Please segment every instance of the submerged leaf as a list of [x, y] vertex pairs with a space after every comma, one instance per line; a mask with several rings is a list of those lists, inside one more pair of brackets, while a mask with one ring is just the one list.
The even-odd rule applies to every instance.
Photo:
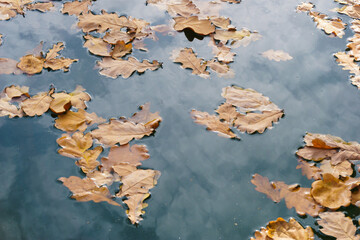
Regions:
[[93, 140], [90, 133], [83, 135], [83, 133], [79, 132], [75, 132], [74, 134], [70, 136], [69, 134], [64, 134], [59, 138], [56, 141], [62, 148], [58, 150], [58, 153], [64, 156], [74, 158], [80, 158], [82, 157], [84, 152], [90, 148], [93, 144]]
[[269, 59], [269, 60], [273, 60], [278, 62], [281, 61], [285, 61], [293, 59], [289, 54], [281, 50], [277, 50], [275, 51], [271, 49], [262, 53], [262, 56]]

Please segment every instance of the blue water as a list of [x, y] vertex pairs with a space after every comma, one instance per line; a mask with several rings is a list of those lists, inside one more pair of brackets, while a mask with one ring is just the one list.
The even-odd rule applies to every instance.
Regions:
[[[175, 37], [158, 35], [160, 41], [145, 40], [150, 52], [135, 51], [132, 55], [140, 59], [157, 60], [163, 62], [163, 69], [139, 75], [135, 74], [128, 79], [119, 78], [113, 79], [101, 76], [93, 66], [100, 58], [90, 54], [83, 46], [83, 34], [76, 26], [76, 17], [60, 14], [61, 2], [56, 2], [57, 10], [45, 14], [27, 11], [25, 17], [19, 16], [9, 21], [0, 21], [0, 33], [4, 35], [4, 42], [0, 49], [0, 57], [18, 59], [41, 41], [45, 41], [45, 49], [60, 41], [65, 42], [65, 49], [61, 52], [64, 57], [78, 58], [79, 62], [72, 64], [68, 73], [44, 70], [41, 74], [32, 76], [20, 75], [0, 75], [0, 89], [13, 84], [30, 86], [30, 94], [48, 90], [52, 83], [58, 91], [71, 91], [81, 84], [93, 98], [88, 104], [88, 111], [105, 118], [127, 116], [137, 111], [139, 105], [150, 102], [152, 111], [160, 111], [163, 121], [154, 136], [132, 142], [147, 145], [151, 158], [143, 162], [143, 167], [159, 170], [162, 174], [156, 187], [152, 189], [144, 219], [137, 228], [130, 224], [123, 209], [105, 203], [77, 202], [69, 198], [70, 191], [56, 180], [60, 177], [82, 176], [72, 159], [58, 155], [56, 140], [63, 133], [53, 127], [54, 119], [49, 113], [40, 117], [16, 119], [0, 118], [1, 185], [0, 196], [0, 240], [60, 239], [88, 240], [109, 239], [133, 240], [208, 239], [249, 239], [257, 229], [278, 217], [294, 217], [301, 223], [318, 229], [311, 217], [299, 218], [293, 209], [287, 209], [284, 202], [275, 204], [263, 194], [256, 191], [250, 182], [252, 174], [258, 173], [269, 178], [309, 187], [311, 183], [296, 168], [297, 162], [294, 153], [302, 144], [303, 134], [310, 132], [336, 135], [348, 141], [360, 141], [359, 116], [360, 91], [348, 81], [348, 73], [336, 64], [333, 54], [345, 50], [346, 39], [354, 34], [347, 28], [345, 38], [332, 38], [316, 27], [314, 22], [304, 13], [296, 13], [295, 8], [302, 1], [268, 0], [245, 0], [239, 5], [229, 5], [221, 11], [222, 15], [230, 17], [234, 26], [258, 31], [264, 38], [247, 46], [234, 49], [236, 53], [235, 62], [229, 65], [237, 72], [234, 78], [219, 78], [213, 72], [208, 80], [191, 74], [191, 70], [183, 70], [169, 59], [172, 50], [185, 47], [192, 47], [199, 57], [210, 58], [212, 53], [207, 45], [209, 39], [188, 41], [183, 33], [178, 33]], [[254, 135], [241, 134], [241, 141], [222, 138], [193, 122], [189, 113], [193, 109], [212, 113], [224, 100], [221, 96], [222, 88], [233, 84], [246, 88], [252, 88], [268, 97], [281, 108], [285, 109], [285, 117], [270, 130]], [[171, 19], [169, 15], [153, 6], [146, 6], [144, 0], [130, 1], [101, 0], [94, 2], [93, 11], [99, 13], [101, 9], [144, 19], [155, 25], [167, 23]], [[260, 53], [270, 49], [283, 50], [293, 56], [293, 60], [285, 62], [276, 62], [263, 58]], [[323, 0], [315, 0], [316, 10], [334, 17], [339, 15], [329, 10], [340, 6], [334, 2]], [[350, 22], [348, 17], [340, 16], [346, 22]]]

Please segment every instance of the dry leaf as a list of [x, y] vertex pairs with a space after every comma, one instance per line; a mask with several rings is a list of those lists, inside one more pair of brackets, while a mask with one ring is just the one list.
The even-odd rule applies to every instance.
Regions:
[[345, 217], [344, 213], [340, 212], [327, 212], [319, 214], [319, 215], [321, 219], [316, 221], [322, 228], [319, 230], [323, 233], [330, 236], [334, 237], [339, 240], [358, 240], [360, 239], [360, 235], [355, 235], [356, 233], [357, 228], [356, 227], [353, 223], [351, 218], [349, 217]]
[[336, 153], [337, 151], [333, 149], [322, 149], [320, 148], [308, 147], [307, 146], [299, 150], [295, 153], [299, 156], [305, 159], [315, 161], [320, 161], [326, 158], [330, 157]]
[[28, 55], [21, 57], [19, 62], [17, 65], [17, 67], [27, 74], [34, 74], [39, 73], [42, 71], [44, 64], [44, 59], [41, 57], [36, 57], [32, 55]]
[[355, 58], [344, 52], [339, 52], [333, 55], [337, 58], [336, 61], [337, 61], [339, 65], [343, 66], [342, 70], [349, 70], [351, 74], [352, 73], [354, 73], [356, 75], [360, 75], [360, 69], [357, 63], [354, 62]]
[[90, 114], [83, 110], [84, 109], [79, 109], [78, 112], [69, 111], [64, 114], [59, 115], [57, 120], [56, 118], [55, 123], [55, 127], [61, 130], [69, 132], [74, 132], [78, 130], [82, 132], [86, 130], [87, 126], [90, 125], [97, 123], [101, 123], [105, 121], [106, 120], [99, 117], [94, 113]]
[[271, 182], [269, 182], [269, 179], [258, 174], [254, 174], [252, 177], [251, 182], [253, 184], [256, 186], [255, 190], [256, 190], [267, 195], [269, 198], [275, 202], [280, 202], [282, 198], [281, 198], [280, 194], [280, 190], [276, 185], [275, 183]]
[[137, 170], [136, 166], [126, 163], [118, 163], [118, 164], [112, 167], [115, 173], [121, 178], [128, 175], [133, 172]]
[[78, 16], [81, 14], [85, 14], [89, 12], [89, 6], [92, 5], [92, 1], [90, 0], [84, 0], [80, 1], [76, 0], [72, 2], [67, 2], [63, 4], [63, 9], [60, 11], [64, 14], [74, 15]]
[[58, 153], [64, 156], [72, 158], [80, 158], [82, 157], [84, 152], [90, 148], [93, 144], [93, 140], [90, 133], [83, 135], [84, 134], [80, 132], [76, 132], [72, 135], [66, 134], [64, 134], [59, 138], [56, 141], [62, 148], [58, 150]]
[[129, 209], [127, 210], [126, 211], [128, 217], [132, 224], [137, 224], [142, 220], [141, 215], [143, 215], [145, 213], [142, 209], [146, 208], [149, 205], [143, 202], [143, 201], [147, 199], [150, 195], [151, 194], [145, 193], [143, 194], [135, 194], [128, 197], [127, 200], [124, 200], [124, 203], [127, 205]]
[[23, 112], [21, 108], [20, 110], [17, 106], [10, 103], [11, 98], [0, 98], [0, 117], [5, 116], [9, 116], [9, 118], [17, 117], [21, 117], [23, 116]]
[[117, 177], [110, 173], [105, 171], [103, 172], [98, 171], [94, 171], [86, 174], [87, 178], [90, 178], [97, 186], [108, 185], [108, 186], [112, 185], [112, 183], [119, 180]]
[[360, 5], [348, 5], [336, 10], [337, 12], [343, 14], [345, 14], [354, 19], [359, 19], [360, 17]]
[[67, 71], [68, 71], [69, 66], [74, 62], [78, 61], [78, 59], [72, 59], [66, 58], [60, 57], [62, 58], [56, 58], [60, 55], [59, 54], [58, 52], [64, 49], [64, 44], [61, 42], [58, 43], [53, 45], [53, 48], [49, 50], [46, 56], [44, 64], [44, 68], [49, 68], [53, 70], [58, 70], [63, 69], [65, 73]]
[[125, 44], [125, 42], [123, 41], [118, 41], [115, 45], [113, 51], [111, 53], [111, 57], [113, 57], [115, 59], [120, 58], [130, 53], [131, 53], [132, 49], [132, 45], [131, 43]]
[[4, 93], [11, 99], [15, 98], [19, 98], [23, 96], [30, 97], [29, 93], [29, 87], [25, 86], [18, 86], [12, 85], [8, 87], [7, 86], [4, 90]]
[[251, 240], [273, 240], [273, 239], [267, 236], [267, 231], [266, 229], [262, 227], [260, 230], [261, 231], [255, 231], [254, 235], [256, 237], [254, 238], [249, 239]]
[[110, 146], [112, 146], [118, 143], [121, 145], [126, 144], [133, 139], [140, 139], [153, 133], [154, 129], [148, 128], [143, 124], [137, 124], [130, 122], [125, 122], [114, 119], [110, 119], [109, 123], [102, 124], [98, 126], [98, 129], [93, 130], [91, 133], [93, 137], [97, 139], [103, 144]]
[[227, 138], [238, 138], [232, 131], [229, 127], [229, 123], [223, 122], [222, 123], [218, 117], [214, 115], [210, 115], [209, 113], [205, 112], [201, 112], [196, 110], [192, 110], [191, 112], [191, 116], [194, 120], [194, 122], [199, 124], [204, 125], [208, 128], [206, 129], [210, 131], [216, 132], [219, 136]]
[[273, 60], [278, 62], [281, 61], [285, 61], [293, 59], [289, 54], [281, 50], [277, 50], [275, 51], [271, 49], [262, 53], [262, 56], [269, 59], [269, 60]]
[[202, 77], [208, 77], [209, 73], [209, 72], [206, 71], [206, 66], [207, 68], [206, 62], [204, 62], [202, 58], [197, 58], [197, 56], [193, 51], [191, 48], [186, 48], [182, 49], [178, 52], [173, 52], [173, 56], [172, 57], [174, 62], [177, 62], [182, 64], [182, 68], [189, 68], [193, 70], [192, 73], [198, 75]]
[[90, 35], [85, 35], [84, 37], [86, 40], [83, 46], [87, 48], [93, 54], [100, 56], [111, 56], [110, 54], [112, 50], [111, 47], [111, 45], [106, 42], [101, 38], [96, 38]]
[[50, 105], [50, 110], [58, 114], [63, 113], [69, 110], [71, 106], [72, 106], [79, 109], [86, 109], [86, 106], [85, 101], [90, 101], [91, 99], [90, 95], [89, 94], [85, 92], [85, 89], [78, 85], [74, 91], [68, 94], [64, 92], [60, 93], [56, 93], [52, 94], [53, 99]]
[[221, 42], [217, 44], [216, 45], [214, 39], [211, 39], [211, 40], [208, 45], [211, 47], [212, 47], [213, 51], [212, 52], [216, 58], [220, 61], [225, 63], [229, 63], [233, 61], [233, 59], [236, 54], [230, 51], [232, 49], [226, 46]]
[[[102, 162], [101, 167], [103, 169], [110, 172], [113, 167], [115, 171], [115, 166], [123, 164], [128, 164], [132, 166], [140, 166], [142, 161], [147, 159], [151, 156], [148, 154], [148, 150], [145, 145], [139, 145], [135, 144], [130, 147], [129, 143], [124, 145], [120, 146], [115, 146], [111, 147], [109, 154], [107, 158], [102, 158], [101, 161]], [[123, 175], [118, 174], [122, 177]]]
[[17, 14], [17, 12], [13, 9], [12, 8], [7, 6], [7, 5], [4, 6], [0, 5], [0, 20], [8, 20], [16, 16]]
[[128, 120], [137, 124], [137, 123], [141, 123], [150, 128], [155, 129], [159, 126], [159, 124], [162, 120], [162, 119], [159, 114], [159, 112], [151, 113], [150, 110], [150, 103], [145, 103], [144, 105], [140, 106], [140, 111], [136, 113], [134, 113], [132, 117], [128, 119]]
[[27, 10], [37, 10], [41, 12], [43, 12], [50, 11], [54, 6], [55, 5], [51, 2], [37, 2], [35, 3], [26, 5]]
[[168, 1], [168, 3], [166, 3], [168, 13], [172, 16], [176, 16], [178, 15], [184, 17], [190, 17], [191, 15], [195, 15], [199, 13], [200, 13], [200, 11], [192, 1], [186, 0], [180, 0], [182, 1], [174, 2], [176, 1], [172, 2]]
[[94, 149], [85, 151], [82, 155], [82, 158], [76, 162], [76, 165], [80, 167], [82, 171], [86, 174], [95, 170], [100, 163], [97, 160], [98, 157], [103, 150], [104, 149], [100, 146], [99, 146], [95, 148]]
[[315, 5], [310, 2], [303, 2], [297, 6], [296, 10], [298, 11], [307, 12], [312, 10], [314, 6]]
[[214, 32], [215, 30], [215, 26], [211, 24], [211, 20], [203, 19], [199, 20], [197, 16], [187, 17], [178, 17], [174, 18], [175, 22], [174, 29], [177, 31], [181, 31], [187, 28], [193, 29], [192, 30], [196, 33], [202, 35], [209, 35], [209, 34]]
[[148, 60], [143, 60], [143, 62], [139, 62], [136, 58], [132, 57], [129, 57], [128, 60], [118, 59], [113, 59], [109, 57], [104, 57], [101, 62], [97, 62], [99, 69], [100, 67], [100, 74], [103, 75], [108, 76], [106, 77], [116, 78], [121, 75], [123, 78], [127, 78], [131, 76], [135, 71], [142, 73], [146, 71], [147, 70], [151, 70], [153, 71], [161, 67], [161, 63], [155, 60], [151, 62], [147, 61]]
[[327, 15], [319, 13], [320, 12], [314, 12], [310, 11], [309, 14], [317, 24], [317, 28], [324, 30], [326, 34], [333, 34], [341, 39], [344, 34], [345, 34], [344, 31], [346, 24], [341, 21], [342, 20], [338, 18], [336, 19], [329, 19], [329, 17]]
[[215, 25], [217, 27], [221, 28], [225, 30], [228, 30], [230, 27], [230, 20], [229, 18], [221, 17], [210, 17], [210, 19], [213, 25]]
[[133, 40], [135, 36], [134, 35], [134, 34], [121, 31], [122, 30], [112, 30], [111, 32], [107, 32], [103, 38], [104, 41], [111, 44], [116, 44], [116, 42], [121, 41], [125, 41], [123, 42], [127, 43]]
[[58, 179], [72, 192], [72, 196], [71, 197], [81, 202], [91, 201], [98, 202], [106, 201], [110, 204], [117, 206], [121, 206], [121, 205], [111, 199], [112, 197], [107, 187], [103, 186], [104, 187], [98, 187], [91, 179], [87, 178], [82, 179], [78, 177], [74, 176], [70, 176], [69, 178], [62, 177]]
[[50, 106], [50, 104], [53, 99], [51, 96], [52, 92], [53, 94], [54, 89], [52, 89], [48, 92], [42, 92], [25, 100], [21, 103], [21, 107], [26, 114], [26, 115], [30, 116], [34, 116], [36, 115], [40, 116], [48, 110]]
[[283, 218], [279, 218], [275, 221], [270, 221], [267, 226], [267, 235], [272, 238], [278, 240], [282, 239], [287, 240], [312, 240], [314, 239], [314, 235], [312, 230], [310, 226], [305, 229], [294, 219], [290, 218], [289, 222], [286, 222]]
[[341, 175], [342, 177], [351, 176], [353, 173], [352, 164], [348, 161], [344, 161], [336, 165], [332, 165], [330, 160], [323, 160], [321, 163], [321, 164], [320, 168], [323, 174], [325, 173], [329, 173], [333, 175], [334, 177], [339, 178]]
[[298, 159], [299, 164], [297, 165], [296, 169], [301, 169], [302, 171], [302, 175], [306, 176], [309, 179], [313, 179], [317, 180], [321, 179], [321, 175], [322, 171], [320, 168], [316, 167], [314, 163], [309, 163], [300, 159]]
[[227, 64], [223, 63], [221, 63], [213, 59], [211, 60], [206, 62], [206, 65], [211, 69], [216, 72], [217, 72], [219, 77], [227, 77], [229, 78], [234, 76], [235, 74], [230, 68]]
[[236, 107], [235, 107], [231, 104], [227, 103], [223, 103], [214, 111], [217, 112], [219, 114], [219, 118], [222, 120], [226, 120], [224, 121], [231, 123], [229, 124], [233, 124], [234, 120], [241, 114], [236, 111]]

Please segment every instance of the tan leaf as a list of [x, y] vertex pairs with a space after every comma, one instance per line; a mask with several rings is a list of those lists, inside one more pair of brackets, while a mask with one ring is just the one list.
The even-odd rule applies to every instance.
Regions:
[[223, 2], [227, 2], [233, 4], [237, 4], [241, 3], [241, 0], [220, 0]]
[[[141, 165], [141, 161], [148, 159], [151, 156], [148, 154], [148, 150], [145, 145], [139, 145], [135, 144], [130, 147], [129, 143], [121, 146], [114, 146], [110, 148], [110, 150], [109, 154], [107, 158], [102, 158], [102, 169], [109, 171], [116, 166], [120, 164], [129, 164], [136, 167]], [[121, 176], [123, 175], [118, 174]]]
[[136, 166], [132, 165], [133, 164], [124, 163], [120, 163], [114, 166], [113, 167], [114, 172], [120, 176], [121, 178], [128, 175], [133, 172], [137, 170]]
[[35, 3], [26, 5], [27, 10], [37, 10], [41, 12], [43, 12], [50, 11], [54, 6], [55, 5], [51, 2], [37, 2]]
[[360, 235], [355, 235], [357, 230], [350, 217], [345, 217], [344, 213], [340, 212], [327, 212], [319, 214], [319, 215], [321, 219], [316, 221], [322, 228], [319, 230], [323, 233], [330, 236], [334, 237], [339, 240], [358, 240], [360, 239]]
[[46, 56], [44, 64], [44, 68], [49, 68], [53, 70], [58, 70], [63, 69], [65, 72], [68, 71], [69, 66], [74, 62], [78, 61], [78, 59], [72, 59], [66, 58], [60, 57], [62, 58], [56, 58], [60, 55], [59, 54], [58, 52], [64, 49], [64, 44], [61, 42], [58, 43], [53, 45], [53, 48], [49, 50]]
[[144, 41], [135, 39], [132, 43], [132, 47], [135, 49], [139, 49], [138, 50], [147, 52], [148, 50], [148, 48], [146, 48], [146, 43], [145, 45]]
[[137, 194], [144, 194], [148, 193], [149, 189], [153, 188], [157, 183], [157, 180], [160, 176], [161, 175], [159, 171], [149, 169], [145, 170], [141, 169], [139, 169], [122, 178], [121, 180], [123, 184], [120, 187], [120, 192], [115, 195], [118, 197], [130, 196]]
[[297, 6], [296, 10], [298, 11], [307, 12], [312, 10], [314, 6], [315, 5], [310, 2], [303, 2]]
[[159, 125], [159, 124], [162, 120], [162, 119], [159, 114], [159, 112], [155, 112], [155, 113], [150, 112], [150, 103], [145, 103], [144, 105], [140, 106], [140, 111], [136, 113], [134, 113], [132, 117], [127, 120], [137, 124], [140, 123], [144, 124], [147, 127], [151, 127], [149, 128], [156, 129]]
[[273, 124], [274, 123], [279, 121], [279, 120], [284, 114], [282, 110], [275, 110], [273, 111], [263, 111], [263, 113], [248, 113], [245, 115], [238, 115], [237, 119], [234, 122], [234, 126], [239, 130], [242, 132], [246, 132], [250, 134], [254, 133], [255, 132], [263, 133], [264, 132], [266, 128], [271, 128]]
[[193, 29], [192, 30], [196, 33], [202, 35], [208, 35], [211, 33], [215, 32], [215, 26], [211, 24], [211, 20], [203, 19], [199, 20], [197, 16], [187, 17], [178, 17], [174, 18], [175, 22], [174, 29], [177, 31], [181, 31], [187, 28]]
[[351, 192], [344, 182], [344, 181], [340, 180], [329, 173], [325, 173], [323, 176], [323, 180], [319, 180], [312, 183], [311, 194], [315, 200], [323, 206], [335, 210], [343, 206], [349, 206], [351, 202]]
[[0, 20], [8, 20], [16, 16], [17, 15], [16, 11], [6, 5], [4, 6], [0, 5]]
[[305, 159], [315, 161], [320, 161], [326, 158], [328, 158], [334, 155], [337, 151], [333, 149], [324, 149], [312, 147], [307, 147], [307, 146], [305, 147], [300, 149], [295, 153], [299, 156]]
[[104, 149], [100, 146], [97, 146], [97, 147], [91, 150], [89, 150], [85, 151], [82, 155], [82, 158], [76, 162], [76, 165], [80, 167], [82, 171], [86, 174], [95, 170], [96, 167], [100, 164], [97, 160], [98, 157], [103, 150]]
[[18, 62], [12, 59], [4, 58], [0, 58], [0, 74], [22, 74], [23, 72], [17, 66]]
[[360, 88], [360, 76], [351, 76], [350, 79], [352, 84], [358, 88], [359, 90]]
[[84, 134], [80, 132], [76, 132], [72, 135], [66, 134], [64, 134], [59, 138], [56, 141], [62, 148], [58, 150], [58, 153], [64, 156], [74, 158], [78, 158], [82, 157], [84, 152], [90, 148], [93, 144], [93, 140], [90, 133], [83, 135]]
[[354, 62], [355, 58], [344, 52], [339, 52], [333, 55], [337, 58], [336, 61], [337, 61], [339, 65], [343, 66], [342, 70], [349, 70], [351, 74], [352, 73], [354, 73], [356, 75], [360, 75], [360, 69], [357, 63]]
[[337, 12], [343, 14], [345, 14], [354, 19], [359, 19], [360, 17], [360, 5], [348, 5], [336, 10]]
[[116, 44], [116, 42], [121, 41], [125, 41], [123, 42], [127, 43], [133, 40], [134, 38], [134, 34], [129, 33], [121, 31], [122, 30], [113, 30], [111, 31], [106, 33], [104, 37], [103, 38], [104, 41], [111, 44]]
[[36, 57], [32, 55], [28, 55], [21, 57], [19, 62], [17, 65], [17, 67], [27, 74], [34, 74], [39, 73], [42, 71], [44, 64], [44, 59], [41, 57]]
[[131, 53], [132, 49], [132, 45], [131, 43], [125, 44], [125, 42], [123, 41], [118, 41], [114, 46], [114, 48], [112, 52], [111, 53], [111, 57], [113, 57], [115, 59], [120, 58], [130, 53]]
[[61, 11], [64, 14], [74, 15], [78, 16], [81, 14], [85, 14], [89, 12], [89, 6], [92, 5], [92, 1], [90, 0], [84, 0], [80, 1], [76, 0], [72, 2], [67, 2], [63, 4], [63, 7]]
[[262, 53], [262, 56], [269, 59], [269, 60], [273, 60], [278, 62], [281, 61], [285, 61], [293, 59], [289, 54], [281, 50], [277, 50], [275, 51], [272, 49], [269, 50]]
[[230, 27], [230, 20], [229, 18], [221, 17], [210, 17], [210, 19], [213, 25], [215, 25], [217, 27], [221, 28], [225, 30], [228, 30]]
[[168, 13], [172, 16], [176, 16], [178, 15], [184, 17], [190, 17], [191, 15], [195, 15], [201, 12], [199, 10], [196, 6], [192, 1], [187, 0], [183, 0], [176, 3], [170, 3], [172, 2], [167, 3], [167, 9]]
[[61, 93], [56, 93], [52, 94], [53, 99], [50, 105], [50, 108], [53, 112], [58, 114], [63, 113], [69, 110], [71, 106], [72, 106], [79, 109], [86, 109], [86, 106], [85, 101], [90, 101], [91, 99], [90, 95], [84, 91], [86, 90], [82, 88], [82, 87], [78, 85], [74, 91], [68, 94], [63, 92]]
[[214, 40], [215, 39], [211, 39], [211, 40], [208, 45], [208, 46], [212, 47], [213, 51], [212, 52], [219, 61], [227, 63], [231, 62], [235, 59], [233, 59], [236, 54], [230, 51], [232, 49], [228, 47], [221, 42], [220, 41], [217, 45]]
[[86, 130], [87, 126], [90, 125], [97, 123], [100, 123], [105, 121], [105, 119], [99, 117], [94, 113], [90, 114], [83, 110], [84, 109], [79, 109], [78, 112], [69, 111], [64, 114], [59, 115], [57, 119], [55, 121], [55, 127], [61, 130], [69, 132], [73, 132], [78, 130], [82, 132]]
[[260, 40], [263, 37], [257, 32], [251, 32], [250, 36], [245, 36], [244, 38], [240, 40], [236, 40], [231, 42], [231, 48], [237, 48], [241, 46], [246, 47], [252, 42]]
[[327, 15], [319, 13], [320, 12], [314, 12], [310, 11], [309, 14], [317, 24], [317, 28], [324, 30], [326, 34], [333, 34], [341, 39], [344, 34], [345, 34], [344, 31], [346, 24], [341, 21], [342, 20], [338, 18], [336, 19], [329, 19], [329, 17]]
[[78, 177], [74, 176], [70, 176], [69, 178], [62, 177], [58, 179], [72, 192], [72, 196], [71, 197], [81, 202], [92, 201], [96, 202], [96, 203], [104, 201], [116, 206], [121, 206], [121, 205], [111, 199], [112, 197], [107, 187], [103, 186], [104, 187], [98, 187], [91, 179], [87, 178], [82, 179]]
[[25, 86], [18, 86], [12, 85], [10, 86], [5, 88], [4, 91], [6, 94], [10, 99], [15, 98], [19, 98], [24, 95], [27, 97], [31, 97], [30, 96], [28, 92], [29, 92], [29, 87]]
[[114, 119], [110, 119], [109, 123], [102, 124], [98, 126], [98, 129], [93, 130], [91, 133], [93, 137], [97, 139], [102, 143], [106, 145], [112, 146], [118, 143], [121, 145], [126, 144], [133, 139], [140, 139], [153, 133], [154, 130], [146, 127], [142, 124], [137, 124], [130, 122], [125, 122]]
[[349, 55], [354, 57], [355, 61], [359, 61], [360, 59], [360, 34], [356, 34], [351, 38], [347, 40], [351, 43], [347, 44], [347, 48], [351, 49], [348, 52]]
[[210, 115], [209, 113], [205, 112], [201, 112], [196, 110], [192, 110], [191, 112], [191, 116], [194, 120], [194, 122], [198, 124], [204, 125], [208, 128], [206, 129], [210, 131], [216, 132], [219, 136], [227, 138], [238, 138], [232, 131], [229, 127], [229, 123], [223, 122], [221, 122], [219, 118], [215, 115]]
[[251, 35], [251, 33], [249, 30], [245, 29], [239, 30], [241, 31], [233, 30], [226, 30], [216, 29], [214, 36], [213, 35], [214, 39], [225, 42], [225, 43], [229, 40], [242, 40], [243, 38]]
[[241, 112], [260, 111], [280, 111], [281, 109], [269, 100], [269, 98], [264, 96], [260, 93], [252, 89], [244, 89], [236, 86], [227, 87], [223, 88], [222, 92], [222, 96], [226, 99], [226, 102], [238, 107]]
[[352, 164], [348, 161], [347, 160], [340, 163], [336, 165], [332, 165], [332, 164], [330, 160], [323, 160], [321, 163], [321, 164], [320, 168], [323, 174], [325, 173], [329, 173], [333, 175], [334, 177], [339, 178], [341, 175], [342, 177], [351, 176], [353, 173]]
[[108, 185], [108, 186], [112, 185], [113, 182], [118, 181], [120, 180], [117, 178], [112, 174], [106, 171], [101, 171], [103, 172], [97, 171], [92, 171], [94, 172], [89, 172], [86, 174], [87, 178], [90, 178], [97, 186]]
[[21, 103], [21, 107], [25, 113], [29, 116], [33, 116], [37, 115], [39, 116], [46, 112], [49, 108], [50, 104], [53, 99], [50, 95], [52, 94], [54, 89], [52, 89], [48, 92], [42, 92], [25, 100]]
[[252, 177], [251, 182], [253, 184], [256, 186], [255, 190], [256, 190], [267, 195], [269, 198], [275, 202], [280, 202], [281, 198], [282, 199], [280, 195], [280, 190], [273, 182], [269, 182], [269, 179], [258, 174], [254, 174]]
[[314, 163], [309, 163], [306, 161], [304, 161], [300, 159], [298, 161], [299, 163], [296, 168], [297, 169], [301, 169], [302, 171], [302, 175], [306, 176], [308, 179], [312, 179], [319, 180], [321, 179], [321, 175], [322, 171], [320, 168], [316, 167]]
[[206, 65], [211, 69], [217, 73], [219, 77], [233, 77], [235, 74], [231, 68], [226, 64], [225, 63], [221, 63], [213, 59], [211, 60], [206, 62]]
[[360, 20], [353, 20], [351, 23], [351, 29], [356, 33], [360, 33]]
[[17, 117], [21, 117], [23, 116], [23, 112], [21, 108], [20, 110], [17, 106], [10, 103], [11, 98], [0, 98], [0, 117], [5, 116], [9, 116], [9, 118]]
[[192, 73], [198, 75], [202, 77], [208, 77], [209, 73], [209, 72], [206, 71], [206, 66], [207, 68], [206, 62], [204, 62], [202, 58], [197, 58], [197, 56], [193, 51], [191, 48], [186, 48], [182, 49], [178, 52], [173, 52], [173, 56], [172, 57], [174, 62], [177, 62], [182, 64], [182, 68], [189, 68], [193, 70]]
[[143, 60], [143, 62], [139, 62], [136, 58], [132, 57], [129, 57], [128, 60], [118, 59], [113, 59], [109, 57], [104, 57], [101, 62], [97, 62], [99, 69], [100, 67], [100, 74], [103, 75], [113, 78], [116, 78], [121, 75], [123, 78], [127, 78], [131, 76], [135, 71], [142, 73], [146, 71], [147, 70], [151, 70], [153, 71], [159, 68], [161, 65], [158, 61], [154, 60], [155, 61], [150, 62], [146, 60]]
[[111, 45], [107, 43], [101, 38], [96, 38], [90, 35], [85, 35], [84, 37], [86, 40], [83, 46], [87, 48], [93, 54], [100, 56], [111, 56], [110, 54], [112, 50], [111, 49]]
[[267, 235], [272, 238], [274, 239], [295, 240], [312, 240], [314, 239], [314, 235], [312, 230], [310, 226], [305, 229], [294, 219], [290, 218], [289, 222], [286, 222], [283, 218], [279, 218], [275, 221], [270, 221], [267, 226]]
[[235, 119], [241, 114], [236, 111], [236, 106], [235, 108], [232, 104], [226, 103], [224, 103], [220, 105], [217, 110], [214, 110], [219, 114], [219, 118], [228, 122], [231, 124], [232, 124]]
[[143, 201], [147, 199], [150, 195], [151, 194], [145, 193], [143, 194], [135, 194], [128, 197], [126, 201], [125, 199], [124, 202], [128, 207], [130, 209], [126, 210], [126, 212], [128, 217], [132, 224], [137, 224], [144, 219], [140, 216], [146, 212], [142, 210], [148, 206], [149, 205], [143, 202]]
[[262, 227], [260, 230], [261, 231], [255, 231], [254, 235], [256, 237], [254, 238], [249, 239], [251, 240], [273, 240], [273, 239], [267, 236], [267, 231], [266, 229]]

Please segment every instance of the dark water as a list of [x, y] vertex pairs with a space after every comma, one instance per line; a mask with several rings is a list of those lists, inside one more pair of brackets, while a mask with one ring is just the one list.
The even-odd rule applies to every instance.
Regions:
[[[218, 78], [214, 72], [209, 80], [192, 75], [190, 70], [183, 70], [169, 59], [171, 50], [191, 46], [200, 57], [211, 58], [207, 39], [189, 42], [182, 32], [173, 37], [159, 35], [160, 40], [156, 42], [146, 41], [150, 53], [136, 51], [132, 54], [139, 59], [160, 60], [163, 64], [163, 69], [141, 75], [135, 74], [130, 79], [112, 79], [99, 75], [98, 70], [93, 69], [98, 57], [91, 55], [83, 46], [82, 32], [75, 28], [76, 18], [59, 13], [60, 3], [57, 4], [57, 11], [43, 14], [28, 11], [25, 18], [18, 16], [14, 19], [0, 22], [0, 33], [4, 35], [4, 42], [0, 49], [0, 56], [18, 59], [43, 40], [46, 48], [59, 41], [66, 42], [66, 48], [62, 52], [62, 56], [80, 59], [78, 63], [74, 63], [69, 73], [44, 71], [36, 76], [18, 75], [0, 75], [0, 89], [12, 84], [28, 85], [32, 94], [47, 90], [52, 83], [59, 90], [71, 91], [80, 83], [94, 98], [88, 105], [88, 110], [106, 118], [132, 115], [142, 103], [151, 102], [152, 111], [160, 111], [163, 121], [154, 136], [133, 142], [147, 145], [152, 158], [144, 162], [144, 167], [160, 170], [162, 174], [157, 186], [151, 190], [152, 195], [144, 219], [138, 227], [132, 226], [128, 221], [123, 209], [105, 203], [77, 202], [69, 198], [69, 190], [57, 181], [58, 177], [81, 176], [73, 160], [57, 155], [56, 139], [63, 133], [53, 127], [54, 119], [48, 114], [35, 118], [12, 119], [0, 118], [1, 185], [0, 196], [0, 239], [8, 240], [59, 239], [89, 240], [108, 239], [144, 239], [159, 240], [182, 239], [249, 239], [255, 230], [278, 217], [295, 217], [301, 224], [314, 226], [314, 218], [299, 218], [293, 209], [287, 209], [284, 203], [275, 204], [264, 195], [256, 191], [250, 181], [252, 174], [257, 173], [270, 178], [309, 187], [311, 183], [296, 168], [297, 162], [294, 153], [302, 144], [302, 138], [307, 131], [335, 135], [349, 141], [360, 141], [359, 114], [360, 92], [348, 82], [348, 71], [343, 71], [335, 62], [333, 53], [345, 50], [346, 38], [353, 34], [348, 28], [343, 39], [331, 38], [318, 29], [306, 13], [295, 13], [295, 7], [302, 1], [286, 0], [244, 0], [240, 5], [228, 5], [220, 13], [231, 18], [233, 25], [258, 31], [264, 38], [247, 46], [234, 49], [237, 55], [231, 66], [237, 74], [231, 79]], [[191, 109], [212, 112], [222, 102], [221, 89], [232, 84], [254, 89], [269, 97], [278, 106], [285, 109], [285, 117], [271, 129], [262, 134], [241, 135], [241, 142], [222, 138], [193, 122], [189, 115]], [[166, 23], [171, 19], [168, 15], [155, 7], [145, 6], [144, 0], [130, 1], [101, 0], [94, 3], [93, 11], [98, 12], [102, 9], [145, 19], [154, 25]], [[259, 53], [270, 49], [284, 50], [294, 57], [290, 62], [276, 62], [265, 59]], [[328, 10], [340, 6], [328, 0], [313, 1], [317, 10], [332, 16], [338, 15]], [[349, 17], [341, 16], [348, 23]]]

